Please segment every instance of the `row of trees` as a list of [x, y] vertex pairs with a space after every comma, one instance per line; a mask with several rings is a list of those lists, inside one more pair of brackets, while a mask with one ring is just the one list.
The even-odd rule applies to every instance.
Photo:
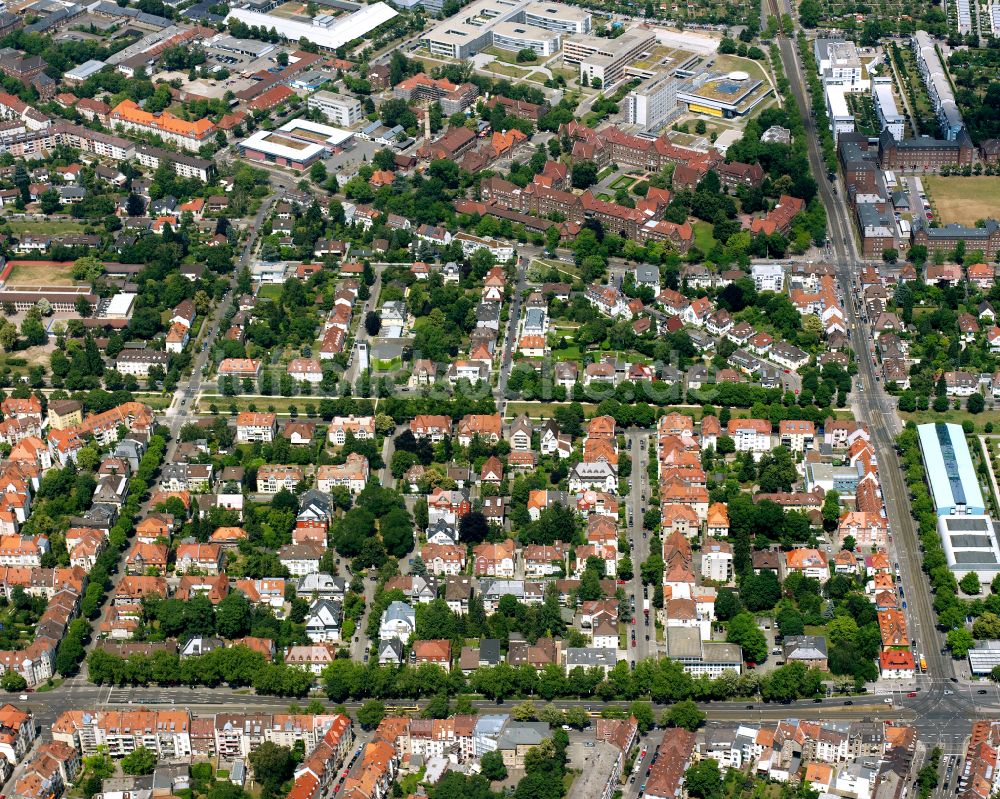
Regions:
[[639, 661], [633, 671], [626, 662], [621, 662], [605, 676], [602, 669], [573, 668], [568, 675], [557, 665], [546, 667], [540, 673], [530, 666], [513, 667], [505, 663], [478, 669], [467, 678], [458, 670], [447, 672], [432, 663], [418, 666], [383, 666], [373, 662], [366, 665], [347, 659], [337, 659], [323, 671], [322, 684], [328, 697], [337, 703], [351, 699], [430, 698], [444, 694], [450, 696], [472, 691], [489, 699], [532, 698], [597, 698], [603, 701], [628, 701], [648, 697], [658, 705], [686, 700], [707, 701], [759, 696], [766, 701], [781, 701], [821, 695], [823, 691], [823, 673], [796, 663], [780, 667], [766, 674], [750, 670], [738, 676], [735, 671], [726, 672], [714, 680], [703, 675], [696, 678], [685, 672], [678, 661], [664, 658]]
[[89, 681], [99, 685], [134, 685], [143, 686], [153, 684], [164, 686], [178, 685], [214, 687], [224, 684], [234, 687], [253, 687], [259, 694], [299, 697], [306, 696], [313, 683], [313, 676], [305, 671], [278, 663], [269, 663], [262, 654], [241, 645], [228, 648], [214, 650], [206, 654], [182, 659], [174, 652], [160, 651], [147, 655], [136, 653], [126, 658], [101, 649], [94, 649], [87, 658]]
[[149, 445], [135, 473], [130, 479], [128, 497], [122, 507], [118, 520], [109, 532], [108, 546], [98, 558], [88, 577], [88, 584], [80, 604], [80, 617], [72, 623], [57, 650], [55, 665], [56, 671], [65, 677], [75, 675], [86, 654], [85, 647], [90, 637], [91, 627], [85, 620], [94, 620], [98, 618], [107, 593], [112, 587], [111, 575], [117, 570], [120, 557], [127, 547], [129, 537], [132, 533], [134, 521], [138, 515], [141, 501], [148, 490], [158, 470], [166, 449], [166, 440], [158, 431], [150, 438]]

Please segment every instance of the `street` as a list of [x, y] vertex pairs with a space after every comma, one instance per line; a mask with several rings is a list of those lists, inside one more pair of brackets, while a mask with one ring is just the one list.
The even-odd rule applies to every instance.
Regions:
[[[858, 357], [859, 370], [858, 377], [865, 389], [856, 396], [861, 421], [868, 424], [879, 467], [879, 476], [891, 530], [894, 534], [894, 549], [906, 591], [909, 633], [915, 657], [924, 654], [928, 665], [928, 674], [917, 677], [921, 692], [908, 705], [916, 714], [915, 722], [922, 740], [930, 747], [939, 743], [946, 752], [960, 751], [962, 742], [969, 731], [970, 719], [979, 717], [981, 709], [965, 692], [944, 693], [955, 672], [950, 654], [941, 655], [944, 638], [936, 629], [929, 584], [922, 572], [919, 543], [909, 508], [909, 495], [894, 447], [894, 438], [899, 429], [899, 421], [892, 403], [875, 376], [874, 365], [869, 357]], [[817, 176], [819, 195], [827, 212], [838, 280], [844, 296], [850, 298], [854, 282], [853, 266], [860, 263], [856, 248], [853, 228], [845, 206], [834, 193], [830, 182], [824, 179], [826, 169], [818, 144], [819, 139], [806, 94], [804, 77], [794, 42], [780, 35], [777, 40], [783, 65], [794, 95], [801, 109], [809, 144], [808, 153], [813, 174]], [[870, 340], [852, 302], [844, 302], [852, 348], [857, 353], [868, 353]], [[787, 0], [779, 0], [782, 13], [791, 13]]]
[[[643, 586], [640, 566], [650, 555], [649, 534], [643, 527], [643, 509], [651, 495], [647, 469], [649, 461], [649, 442], [656, 435], [647, 430], [629, 429], [625, 434], [627, 444], [625, 453], [632, 460], [631, 487], [626, 501], [628, 538], [632, 546], [631, 554], [634, 576], [628, 587], [630, 598], [634, 603], [631, 614], [636, 623], [627, 625], [630, 632], [635, 635], [635, 647], [629, 639], [628, 659], [631, 664], [657, 654], [655, 618], [656, 609], [651, 607], [648, 617], [643, 611], [647, 588]], [[648, 596], [651, 606], [652, 592], [650, 588]]]

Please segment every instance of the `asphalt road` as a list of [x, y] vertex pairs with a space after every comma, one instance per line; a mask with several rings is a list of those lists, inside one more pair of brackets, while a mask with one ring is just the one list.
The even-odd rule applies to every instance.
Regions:
[[502, 419], [505, 415], [507, 402], [506, 397], [506, 388], [513, 361], [514, 348], [516, 344], [522, 297], [527, 287], [527, 266], [531, 259], [521, 256], [517, 261], [515, 279], [510, 306], [507, 326], [504, 338], [500, 369], [495, 390], [496, 405]]
[[[915, 526], [910, 513], [909, 496], [894, 446], [894, 438], [899, 429], [899, 421], [893, 404], [877, 379], [871, 355], [871, 339], [859, 318], [853, 302], [847, 301], [845, 307], [852, 348], [858, 355], [859, 379], [864, 389], [855, 396], [859, 419], [868, 424], [879, 465], [879, 476], [892, 535], [894, 555], [899, 564], [906, 598], [910, 638], [916, 655], [925, 654], [929, 671], [916, 680], [921, 689], [916, 698], [907, 700], [907, 705], [915, 714], [914, 723], [928, 748], [938, 742], [945, 751], [959, 752], [973, 720], [988, 713], [997, 691], [989, 687], [962, 688], [954, 683], [955, 671], [952, 657], [939, 653], [945, 639], [936, 628], [929, 585], [921, 570], [920, 551]], [[846, 205], [834, 194], [819, 147], [815, 121], [809, 114], [803, 73], [794, 42], [785, 36], [777, 39], [783, 65], [803, 115], [809, 147], [809, 160], [829, 219], [830, 241], [842, 294], [849, 299], [853, 294], [855, 277], [862, 267]], [[787, 0], [778, 0], [782, 14], [788, 11]], [[972, 691], [987, 691], [985, 696]]]
[[[656, 654], [655, 608], [651, 610], [647, 625], [643, 610], [644, 590], [640, 569], [642, 563], [650, 555], [649, 534], [642, 526], [643, 508], [651, 495], [647, 471], [649, 459], [648, 442], [654, 433], [641, 429], [628, 429], [625, 433], [626, 442], [631, 442], [631, 447], [624, 451], [632, 460], [631, 488], [627, 500], [627, 533], [632, 545], [631, 557], [635, 575], [628, 585], [628, 594], [636, 600], [633, 615], [636, 621], [635, 625], [628, 624], [628, 660], [633, 663]], [[636, 637], [636, 647], [631, 646], [631, 634], [634, 629]]]
[[[33, 713], [37, 722], [45, 732], [60, 714], [69, 709], [184, 708], [196, 715], [242, 712], [285, 713], [291, 704], [304, 704], [306, 700], [255, 695], [245, 690], [237, 691], [224, 686], [209, 688], [110, 687], [91, 685], [78, 676], [52, 692], [31, 694], [25, 704]], [[911, 710], [887, 705], [877, 697], [850, 699], [833, 699], [818, 703], [809, 700], [780, 704], [753, 703], [746, 700], [698, 704], [711, 720], [755, 723], [788, 718], [849, 720], [864, 718], [886, 718], [912, 722], [915, 716]], [[583, 707], [596, 714], [606, 707], [627, 708], [627, 703], [604, 703], [595, 698], [582, 700], [558, 700], [552, 703], [561, 708]], [[475, 700], [471, 703], [481, 712], [508, 712], [518, 701], [511, 699], [500, 704], [489, 700]], [[421, 700], [385, 700], [386, 707], [424, 705]], [[342, 704], [348, 711], [356, 711], [364, 702], [350, 701]], [[657, 716], [670, 705], [653, 705]], [[334, 703], [325, 702], [331, 709]]]

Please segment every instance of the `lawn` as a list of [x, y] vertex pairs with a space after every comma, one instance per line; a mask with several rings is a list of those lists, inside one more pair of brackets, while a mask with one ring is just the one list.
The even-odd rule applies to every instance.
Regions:
[[575, 264], [562, 261], [555, 259], [533, 259], [529, 267], [529, 279], [536, 279], [535, 276], [541, 274], [541, 270], [555, 269], [570, 279], [570, 282], [579, 278]]
[[6, 285], [11, 287], [24, 286], [70, 286], [75, 284], [71, 274], [72, 262], [57, 265], [47, 262], [40, 263], [18, 264], [13, 267], [6, 281]]
[[693, 223], [694, 243], [700, 252], [707, 255], [714, 247], [717, 242], [714, 238], [712, 224], [704, 221], [698, 221]]
[[553, 349], [552, 354], [554, 358], [560, 361], [579, 361], [581, 358], [581, 352], [579, 346], [574, 344], [564, 348]]
[[161, 394], [151, 394], [135, 393], [136, 400], [148, 405], [154, 410], [160, 410], [168, 408], [172, 401], [173, 395], [165, 396]]
[[281, 415], [288, 414], [291, 406], [296, 407], [300, 417], [306, 417], [306, 405], [311, 403], [317, 407], [322, 397], [307, 396], [293, 397], [272, 396], [236, 397], [229, 397], [217, 395], [202, 395], [198, 401], [198, 411], [204, 413], [209, 411], [210, 405], [214, 404], [218, 407], [220, 416], [228, 416], [231, 403], [235, 405], [238, 411], [250, 410], [250, 405], [254, 405], [257, 411], [272, 411]]
[[932, 423], [950, 423], [961, 424], [967, 420], [972, 422], [975, 426], [977, 431], [981, 432], [986, 423], [991, 422], [995, 428], [1000, 427], [1000, 410], [987, 410], [977, 414], [971, 414], [963, 410], [950, 409], [944, 412], [939, 413], [932, 410], [909, 412], [900, 412], [900, 416], [904, 422], [913, 421], [917, 424]]
[[[509, 401], [506, 407], [506, 417], [511, 420], [523, 412], [533, 418], [551, 418], [556, 408], [569, 403], [522, 401]], [[597, 404], [585, 402], [581, 403], [585, 416], [596, 414]]]
[[616, 190], [624, 188], [626, 189], [631, 187], [636, 181], [636, 179], [628, 176], [621, 176], [610, 184], [610, 188]]
[[1000, 218], [1000, 177], [988, 176], [958, 177], [922, 176], [921, 179], [930, 200], [936, 212], [938, 221], [943, 224], [954, 223], [974, 225], [978, 219], [992, 218]]
[[264, 284], [266, 285], [261, 285], [258, 291], [258, 297], [274, 301], [278, 301], [280, 298], [282, 290], [282, 286], [277, 284]]
[[606, 202], [610, 202], [614, 199], [612, 196], [605, 193], [601, 193], [597, 195], [597, 199]]
[[512, 66], [494, 61], [484, 66], [484, 69], [508, 77], [518, 78], [524, 76], [525, 72], [523, 69], [517, 69]]
[[493, 56], [500, 61], [517, 66], [529, 67], [538, 63], [537, 59], [531, 62], [517, 62], [517, 52], [506, 51], [495, 47], [486, 47], [481, 52]]
[[25, 234], [52, 235], [66, 233], [81, 233], [84, 229], [84, 225], [76, 221], [56, 219], [42, 221], [20, 220], [5, 220], [14, 234]]

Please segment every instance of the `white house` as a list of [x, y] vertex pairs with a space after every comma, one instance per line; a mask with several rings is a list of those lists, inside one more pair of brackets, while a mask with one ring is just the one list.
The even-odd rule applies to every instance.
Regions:
[[602, 490], [609, 492], [616, 492], [618, 480], [616, 467], [604, 461], [599, 461], [592, 463], [581, 462], [572, 467], [569, 473], [569, 491], [574, 492], [579, 492], [590, 488]]
[[385, 610], [380, 621], [379, 636], [380, 640], [395, 638], [403, 642], [407, 641], [416, 628], [415, 610], [405, 602], [394, 601]]
[[782, 292], [784, 284], [784, 270], [781, 264], [754, 264], [751, 269], [751, 276], [757, 291]]

